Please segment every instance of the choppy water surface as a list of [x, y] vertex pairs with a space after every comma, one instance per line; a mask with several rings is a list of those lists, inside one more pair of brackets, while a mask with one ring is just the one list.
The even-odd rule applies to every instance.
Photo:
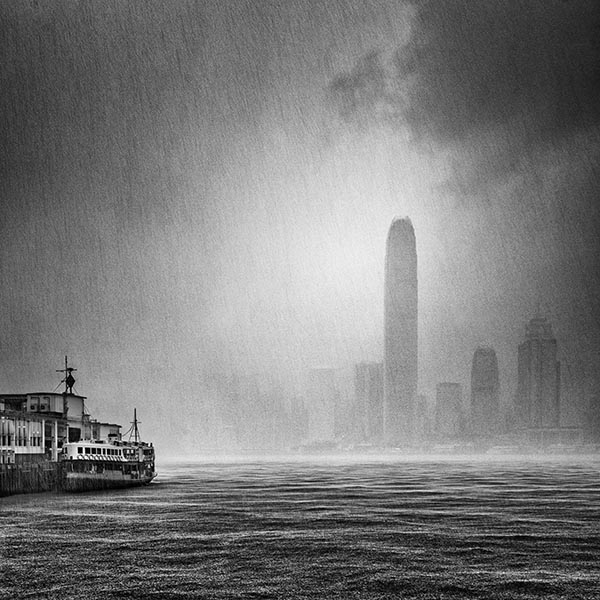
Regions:
[[158, 480], [146, 488], [74, 495], [42, 494], [0, 499], [0, 597], [23, 598], [343, 598], [600, 598], [600, 470], [598, 461], [579, 463], [574, 459], [567, 462], [476, 462], [392, 461], [308, 463], [298, 462], [162, 464]]

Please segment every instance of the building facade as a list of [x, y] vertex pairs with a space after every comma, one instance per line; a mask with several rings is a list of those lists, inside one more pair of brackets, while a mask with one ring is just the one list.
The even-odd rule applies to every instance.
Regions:
[[417, 389], [418, 366], [417, 359], [418, 332], [417, 328], [418, 308], [417, 294], [418, 290], [416, 241], [413, 226], [409, 218], [397, 219], [393, 220], [389, 230], [386, 248], [384, 301], [384, 379], [383, 432], [385, 443], [389, 445], [409, 445], [415, 443], [415, 405]]
[[475, 351], [472, 362], [471, 375], [471, 420], [470, 424], [471, 434], [476, 438], [488, 437], [499, 433], [500, 429], [499, 382], [499, 374], [497, 358], [495, 350], [489, 347], [478, 347]]
[[114, 439], [120, 439], [120, 425], [92, 422], [85, 409], [85, 397], [68, 393], [41, 393], [25, 394], [0, 394], [0, 464], [18, 464], [37, 462], [46, 460], [56, 461], [64, 443], [91, 439], [95, 436], [98, 440], [102, 434], [111, 434]]
[[553, 335], [551, 324], [545, 318], [537, 317], [530, 321], [526, 328], [525, 340], [518, 346], [518, 383], [516, 401], [516, 407], [518, 426], [522, 429], [537, 429], [558, 428], [560, 424], [560, 364], [557, 360], [557, 342]]

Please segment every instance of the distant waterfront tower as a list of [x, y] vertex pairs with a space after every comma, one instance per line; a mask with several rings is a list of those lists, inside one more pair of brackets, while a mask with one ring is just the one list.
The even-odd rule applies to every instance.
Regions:
[[526, 328], [526, 339], [518, 346], [518, 379], [517, 402], [518, 419], [521, 427], [532, 429], [549, 428], [558, 428], [560, 423], [560, 364], [557, 360], [557, 342], [553, 335], [551, 325], [545, 318], [537, 317], [530, 320]]
[[499, 425], [499, 377], [497, 357], [494, 349], [489, 347], [478, 347], [474, 353], [471, 372], [471, 432], [474, 437], [486, 437], [498, 433]]
[[409, 218], [397, 218], [392, 221], [388, 234], [386, 249], [384, 303], [384, 392], [383, 423], [385, 444], [391, 445], [408, 445], [415, 442], [415, 405], [417, 390], [418, 366], [417, 360], [418, 344], [417, 320], [418, 314], [417, 291], [417, 264], [416, 241], [413, 227]]

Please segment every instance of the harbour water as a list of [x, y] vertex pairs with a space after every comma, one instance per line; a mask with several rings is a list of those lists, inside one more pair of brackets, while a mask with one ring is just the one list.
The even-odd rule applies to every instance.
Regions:
[[600, 590], [600, 461], [571, 458], [560, 460], [414, 460], [402, 459], [211, 462], [175, 462], [159, 464], [159, 478], [148, 487], [73, 495], [50, 493], [0, 498], [0, 597], [54, 599], [230, 598], [599, 598]]

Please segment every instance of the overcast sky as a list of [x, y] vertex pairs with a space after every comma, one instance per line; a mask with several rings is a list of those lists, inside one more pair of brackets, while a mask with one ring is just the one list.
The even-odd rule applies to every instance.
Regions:
[[420, 391], [432, 396], [438, 381], [459, 381], [468, 390], [472, 354], [478, 344], [492, 345], [497, 350], [504, 396], [510, 400], [515, 390], [516, 352], [526, 321], [539, 311], [551, 320], [559, 342], [566, 392], [580, 403], [597, 392], [600, 355], [599, 251], [600, 11], [595, 1], [466, 2], [329, 1], [76, 2], [17, 0], [0, 4], [0, 381], [3, 392], [53, 388], [65, 353], [79, 369], [77, 390], [88, 397], [95, 417], [124, 420], [136, 404], [151, 435], [160, 436], [163, 401], [201, 418], [206, 407], [202, 383], [206, 372], [270, 373], [292, 392], [301, 391], [304, 372], [315, 365], [339, 368], [342, 378], [356, 361], [382, 359], [383, 267], [387, 230], [394, 216], [410, 216], [416, 229], [419, 268]]

